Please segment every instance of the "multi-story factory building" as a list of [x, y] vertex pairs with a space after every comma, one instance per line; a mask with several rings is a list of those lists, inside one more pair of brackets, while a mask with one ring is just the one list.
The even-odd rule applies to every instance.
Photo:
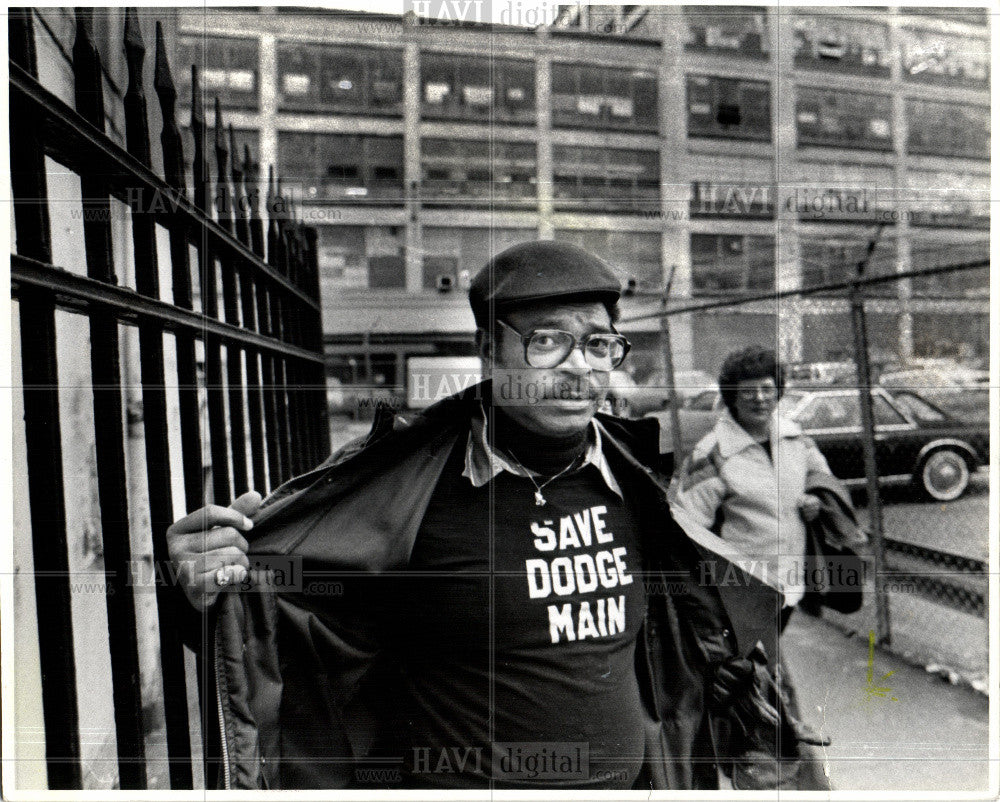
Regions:
[[[183, 10], [180, 58], [202, 64], [207, 93], [219, 93], [240, 141], [249, 141], [264, 165], [273, 163], [317, 230], [330, 375], [346, 381], [402, 385], [408, 356], [472, 354], [473, 321], [464, 296], [468, 279], [494, 251], [536, 237], [575, 241], [619, 268], [627, 290], [625, 317], [656, 309], [671, 274], [671, 302], [693, 302], [849, 279], [880, 223], [885, 224], [867, 271], [896, 273], [950, 262], [988, 260], [990, 44], [987, 13], [976, 9], [617, 6], [565, 7], [543, 26], [513, 0], [501, 22], [469, 21], [484, 3], [463, 3], [464, 21], [295, 9]], [[777, 339], [788, 361], [826, 361], [850, 354], [848, 306], [842, 293], [836, 297], [808, 296], [681, 315], [671, 320], [676, 366], [714, 371], [733, 344]], [[889, 356], [985, 356], [988, 340], [988, 267], [929, 278], [901, 280], [869, 288], [871, 339]], [[662, 341], [657, 319], [622, 326], [634, 343], [636, 372], [652, 370]]]

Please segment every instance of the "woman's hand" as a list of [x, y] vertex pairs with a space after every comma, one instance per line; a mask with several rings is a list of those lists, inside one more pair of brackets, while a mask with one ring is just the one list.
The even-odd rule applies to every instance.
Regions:
[[797, 505], [801, 516], [805, 522], [812, 522], [818, 517], [820, 510], [820, 501], [814, 494], [806, 493], [799, 498]]

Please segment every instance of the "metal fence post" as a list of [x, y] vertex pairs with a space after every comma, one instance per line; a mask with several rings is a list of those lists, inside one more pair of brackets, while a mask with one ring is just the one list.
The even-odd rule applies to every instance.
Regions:
[[[869, 504], [875, 575], [876, 624], [878, 643], [888, 646], [891, 642], [890, 620], [887, 596], [884, 585], [885, 551], [882, 508], [875, 454], [874, 415], [871, 393], [871, 377], [863, 293], [861, 285], [856, 281], [851, 286], [849, 291], [862, 423], [862, 443]], [[857, 265], [857, 278], [862, 279], [865, 269], [876, 246], [884, 226], [880, 225], [875, 235], [870, 241], [864, 257]]]
[[671, 391], [669, 406], [672, 434], [672, 443], [674, 459], [674, 471], [679, 467], [676, 462], [681, 453], [682, 444], [678, 404], [679, 400], [677, 393], [669, 318], [666, 312], [677, 263], [672, 263], [664, 290], [662, 302], [664, 313], [660, 319], [661, 353], [663, 358], [665, 377]]

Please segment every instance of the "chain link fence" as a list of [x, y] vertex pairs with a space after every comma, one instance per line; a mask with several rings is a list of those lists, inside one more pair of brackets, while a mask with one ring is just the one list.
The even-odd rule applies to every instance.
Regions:
[[[727, 354], [755, 343], [777, 350], [790, 377], [781, 406], [816, 442], [834, 474], [848, 485], [862, 524], [869, 534], [869, 570], [863, 610], [848, 616], [826, 610], [822, 614], [844, 630], [865, 636], [874, 631], [880, 644], [932, 669], [939, 667], [985, 688], [987, 653], [989, 398], [989, 293], [988, 240], [980, 234], [910, 234], [906, 271], [894, 237], [883, 238], [881, 230], [832, 244], [800, 243], [801, 287], [776, 292], [751, 264], [742, 286], [727, 293], [707, 283], [693, 258], [690, 298], [674, 299], [668, 289], [657, 308], [630, 321], [659, 320], [652, 349], [662, 364], [647, 377], [633, 376], [632, 397], [640, 401], [632, 414], [649, 414], [661, 420], [661, 447], [679, 452], [678, 465], [714, 423], [722, 404], [712, 382]], [[640, 403], [661, 388], [663, 404], [648, 411]], [[870, 387], [871, 406], [865, 409], [863, 386]]]

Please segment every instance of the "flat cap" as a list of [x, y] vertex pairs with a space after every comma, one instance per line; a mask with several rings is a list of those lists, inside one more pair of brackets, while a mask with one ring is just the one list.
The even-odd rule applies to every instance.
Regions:
[[621, 283], [615, 271], [600, 258], [577, 246], [563, 242], [551, 241], [531, 241], [516, 245], [493, 257], [473, 278], [469, 292], [470, 304], [477, 318], [485, 314], [492, 300], [498, 309], [552, 299], [593, 299], [612, 304], [618, 301], [621, 294]]

